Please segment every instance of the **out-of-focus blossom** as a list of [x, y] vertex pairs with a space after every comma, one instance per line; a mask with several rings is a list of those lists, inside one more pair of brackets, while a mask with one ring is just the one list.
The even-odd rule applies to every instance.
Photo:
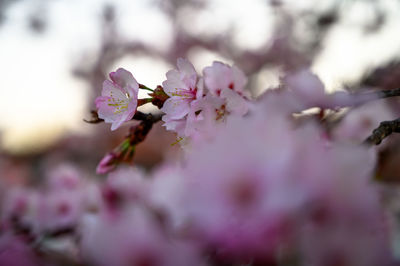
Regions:
[[1, 218], [4, 224], [9, 228], [16, 226], [30, 231], [37, 222], [37, 213], [39, 200], [39, 196], [37, 192], [32, 189], [30, 189], [19, 187], [9, 189], [5, 194], [2, 204], [1, 213]]
[[[317, 240], [320, 234], [326, 233], [325, 243], [320, 245], [313, 242], [311, 246], [317, 245], [321, 250], [316, 256], [326, 256], [323, 254], [335, 254], [337, 246], [332, 244], [338, 236], [329, 232], [335, 232], [343, 237], [361, 239], [352, 251], [341, 253], [348, 265], [374, 265], [381, 260], [384, 264], [389, 251], [386, 239], [387, 233], [377, 192], [368, 180], [374, 165], [374, 158], [366, 148], [358, 146], [343, 146], [323, 138], [323, 130], [314, 124], [308, 124], [296, 129], [288, 116], [264, 107], [258, 107], [258, 112], [265, 108], [266, 113], [252, 113], [244, 119], [237, 117], [229, 122], [226, 128], [219, 131], [214, 141], [208, 144], [199, 143], [193, 148], [184, 171], [182, 210], [190, 222], [187, 231], [201, 239], [204, 245], [214, 248], [220, 260], [231, 263], [235, 261], [247, 262], [270, 263], [278, 259], [277, 255], [282, 248], [301, 251], [305, 257], [315, 260], [312, 249], [305, 249], [299, 242], [308, 244]], [[333, 203], [336, 209], [331, 214], [329, 227], [320, 230], [327, 230], [302, 237], [301, 232], [313, 217], [324, 216], [324, 211], [330, 212]], [[352, 253], [361, 255], [362, 249], [369, 254], [367, 260], [348, 257]], [[308, 212], [315, 206], [322, 208], [316, 211]], [[346, 249], [351, 250], [351, 244]]]
[[52, 189], [56, 189], [54, 190], [61, 189], [71, 190], [78, 189], [82, 182], [81, 177], [82, 179], [81, 174], [77, 168], [69, 164], [65, 163], [54, 168], [49, 172], [47, 182], [51, 190]]
[[96, 172], [99, 174], [104, 174], [109, 172], [115, 169], [117, 165], [118, 161], [117, 162], [116, 154], [113, 152], [109, 152], [111, 153], [107, 153], [101, 160], [98, 165], [96, 169]]
[[149, 196], [149, 200], [154, 208], [158, 212], [163, 216], [164, 222], [174, 230], [178, 230], [185, 226], [184, 222], [187, 222], [186, 215], [182, 208], [185, 179], [181, 167], [169, 165], [165, 165], [154, 172], [152, 176]]
[[14, 236], [10, 234], [4, 234], [0, 236], [0, 265], [9, 266], [38, 266], [43, 265], [39, 258], [31, 248], [24, 240], [23, 238]]
[[103, 187], [102, 194], [105, 205], [107, 210], [111, 213], [115, 213], [122, 210], [124, 207], [141, 202], [145, 202], [149, 196], [149, 182], [147, 178], [146, 180], [145, 174], [136, 168], [122, 168], [114, 172], [109, 175], [106, 182]]
[[361, 106], [348, 112], [336, 128], [334, 129], [333, 134], [335, 138], [345, 141], [350, 141], [359, 143], [363, 141], [370, 135], [373, 130], [379, 126], [380, 122], [385, 121], [392, 120], [397, 118], [395, 114], [390, 110], [386, 103], [382, 101], [372, 102]]
[[139, 85], [130, 72], [120, 67], [116, 72], [111, 72], [110, 77], [111, 81], [105, 80], [103, 84], [102, 96], [97, 97], [95, 102], [98, 109], [98, 116], [103, 119], [107, 123], [112, 123], [111, 130], [114, 130], [121, 126], [123, 122], [129, 121], [134, 115], [136, 111], [137, 105]]
[[63, 231], [74, 230], [78, 223], [84, 210], [82, 191], [63, 191], [51, 190], [40, 196], [37, 214], [35, 230], [38, 233], [57, 233]]
[[285, 84], [289, 87], [300, 100], [305, 104], [305, 108], [316, 106], [319, 106], [325, 104], [326, 98], [325, 89], [324, 91], [324, 86], [320, 79], [308, 69], [304, 69], [299, 71], [292, 74], [289, 74], [283, 79]]
[[168, 232], [165, 232], [161, 224], [157, 221], [156, 217], [143, 208], [132, 206], [124, 211], [117, 219], [109, 219], [103, 216], [93, 216], [87, 219], [82, 228], [82, 248], [84, 256], [88, 260], [99, 266], [119, 265], [120, 266], [141, 265], [173, 266], [204, 265], [201, 261], [199, 254], [190, 243], [177, 240], [171, 237]]
[[113, 171], [117, 166], [118, 165], [123, 162], [131, 163], [132, 162], [135, 150], [135, 146], [136, 145], [132, 144], [131, 138], [127, 137], [112, 151], [106, 154], [97, 166], [96, 171], [99, 174], [104, 174]]

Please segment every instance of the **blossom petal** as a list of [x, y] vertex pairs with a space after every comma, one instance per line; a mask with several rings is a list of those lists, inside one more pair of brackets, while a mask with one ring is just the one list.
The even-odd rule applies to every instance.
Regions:
[[130, 72], [122, 68], [118, 68], [116, 72], [111, 72], [110, 75], [111, 80], [122, 88], [126, 90], [130, 95], [135, 94], [137, 93], [139, 88], [136, 80]]
[[242, 115], [246, 114], [248, 110], [248, 106], [246, 100], [236, 92], [230, 89], [224, 89], [221, 93], [221, 97], [226, 98], [227, 106], [227, 110], [231, 113], [235, 114]]
[[161, 110], [162, 111], [171, 119], [180, 119], [184, 117], [184, 116], [188, 114], [190, 108], [188, 100], [184, 98], [178, 97], [171, 97], [165, 102]]

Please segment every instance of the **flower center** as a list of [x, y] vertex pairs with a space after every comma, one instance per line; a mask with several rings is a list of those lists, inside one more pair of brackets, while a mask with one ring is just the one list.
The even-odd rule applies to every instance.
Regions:
[[127, 92], [124, 93], [125, 99], [121, 99], [117, 98], [114, 97], [112, 92], [110, 93], [110, 97], [108, 100], [108, 106], [115, 107], [114, 114], [118, 114], [125, 111], [128, 107], [129, 102], [130, 98], [130, 94]]
[[172, 92], [172, 96], [176, 96], [181, 97], [185, 99], [196, 99], [197, 89], [197, 88], [187, 90], [185, 89], [181, 89], [175, 88], [173, 94]]

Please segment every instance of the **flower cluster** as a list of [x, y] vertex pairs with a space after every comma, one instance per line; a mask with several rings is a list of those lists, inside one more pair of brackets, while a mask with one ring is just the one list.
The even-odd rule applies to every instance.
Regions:
[[[301, 119], [292, 114], [300, 110], [315, 106], [326, 108], [359, 101], [350, 94], [327, 95], [320, 80], [308, 71], [303, 71], [284, 77], [285, 84], [280, 89], [267, 92], [257, 100], [251, 100], [245, 89], [247, 77], [236, 67], [217, 62], [204, 69], [202, 78], [197, 74], [192, 64], [184, 59], [178, 59], [177, 68], [166, 73], [167, 79], [149, 95], [153, 98], [144, 102], [156, 103], [163, 113], [160, 119], [138, 112], [135, 108], [142, 103], [136, 98], [139, 87], [149, 89], [138, 83], [128, 71], [120, 69], [110, 75], [112, 81], [105, 81], [102, 96], [96, 99], [99, 118], [112, 124], [112, 130], [135, 117], [142, 123], [131, 128], [130, 134], [115, 151], [104, 158], [97, 169], [102, 173], [112, 171], [103, 182], [90, 180], [73, 167], [65, 165], [50, 171], [44, 184], [37, 188], [18, 188], [7, 190], [1, 202], [0, 231], [0, 265], [45, 265], [37, 250], [55, 250], [63, 243], [62, 253], [70, 259], [83, 265], [114, 266], [173, 266], [272, 265], [355, 266], [396, 265], [390, 243], [390, 229], [387, 217], [380, 201], [379, 188], [372, 182], [376, 161], [375, 150], [351, 141], [353, 135], [344, 133], [358, 130], [349, 127], [346, 119], [340, 120], [334, 130], [329, 130], [319, 119]], [[118, 158], [133, 157], [134, 145], [142, 141], [152, 125], [162, 119], [167, 130], [175, 131], [178, 137], [190, 139], [191, 145], [180, 161], [164, 163], [148, 173], [138, 167], [117, 167]], [[371, 120], [378, 119], [365, 112], [362, 114]], [[29, 257], [27, 261], [20, 260], [20, 256]]]
[[[231, 67], [220, 62], [214, 62], [212, 66], [203, 69], [203, 77], [199, 76], [194, 67], [188, 60], [180, 58], [177, 62], [177, 68], [167, 72], [166, 79], [162, 84], [163, 94], [167, 96], [163, 101], [161, 111], [165, 114], [162, 119], [167, 130], [175, 131], [180, 138], [194, 138], [200, 134], [205, 135], [213, 131], [216, 126], [227, 119], [230, 114], [237, 115], [247, 114], [250, 95], [244, 90], [247, 80], [243, 72], [235, 66]], [[121, 69], [109, 74], [113, 82], [104, 81], [102, 95], [96, 99], [99, 117], [112, 124], [112, 130], [118, 128], [122, 123], [132, 119], [137, 107], [138, 84], [131, 74], [125, 70]], [[155, 99], [157, 94], [153, 93]]]

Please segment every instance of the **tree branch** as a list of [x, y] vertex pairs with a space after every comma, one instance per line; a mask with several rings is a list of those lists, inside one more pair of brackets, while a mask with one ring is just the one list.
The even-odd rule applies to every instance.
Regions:
[[400, 96], [400, 88], [396, 88], [396, 89], [385, 90], [381, 90], [377, 92], [379, 98], [387, 98], [391, 97]]
[[[161, 120], [162, 115], [160, 114], [154, 115], [150, 113], [146, 114], [142, 112], [138, 111], [137, 110], [135, 114], [131, 120], [144, 121], [155, 123]], [[82, 119], [87, 123], [95, 124], [99, 123], [104, 122], [104, 120], [98, 117], [98, 114], [96, 110], [91, 110], [91, 113], [92, 117], [90, 120]]]
[[[367, 145], [377, 145], [381, 143], [384, 138], [385, 140], [385, 138], [393, 133], [400, 133], [400, 118], [394, 120], [381, 122], [379, 126], [375, 129], [374, 129], [372, 133], [363, 143]], [[388, 97], [393, 97], [391, 96], [385, 96]]]

